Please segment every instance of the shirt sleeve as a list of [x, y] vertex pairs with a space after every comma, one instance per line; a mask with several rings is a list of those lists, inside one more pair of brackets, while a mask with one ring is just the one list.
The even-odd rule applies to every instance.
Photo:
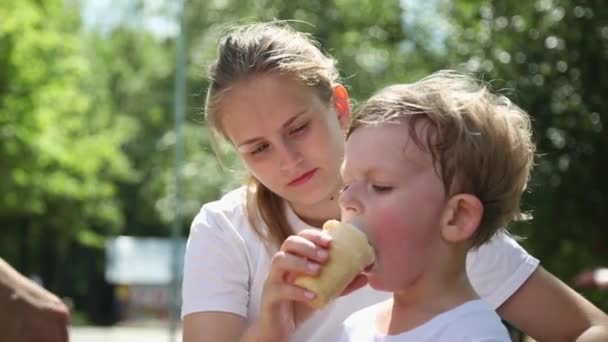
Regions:
[[470, 252], [467, 257], [467, 272], [472, 285], [480, 297], [492, 306], [495, 310], [517, 291], [530, 276], [538, 266], [539, 261], [530, 255], [512, 238], [504, 233], [499, 233], [488, 242], [477, 249]]
[[203, 207], [192, 223], [185, 253], [184, 268], [182, 287], [182, 318], [190, 313], [212, 311], [229, 312], [246, 317], [249, 298], [249, 267], [246, 248], [244, 241], [231, 224], [228, 219]]
[[346, 333], [346, 329], [344, 325], [342, 324], [338, 332], [338, 333], [337, 337], [335, 341], [338, 342], [348, 342], [349, 340], [348, 336]]

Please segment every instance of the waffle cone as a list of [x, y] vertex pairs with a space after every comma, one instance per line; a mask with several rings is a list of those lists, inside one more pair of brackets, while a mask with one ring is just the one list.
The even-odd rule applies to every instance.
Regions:
[[320, 309], [336, 298], [357, 275], [362, 272], [365, 267], [371, 264], [374, 260], [374, 252], [367, 239], [364, 233], [352, 225], [334, 220], [330, 220], [325, 223], [322, 230], [326, 232], [333, 238], [329, 249], [329, 260], [322, 266], [318, 275], [314, 276], [307, 276], [303, 275], [296, 278], [293, 284], [307, 289], [315, 293], [317, 297], [310, 303], [313, 307]]

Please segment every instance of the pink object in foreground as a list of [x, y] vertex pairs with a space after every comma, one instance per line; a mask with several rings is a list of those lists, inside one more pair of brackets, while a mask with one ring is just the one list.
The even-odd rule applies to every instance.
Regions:
[[592, 287], [602, 289], [608, 289], [608, 268], [598, 268], [593, 270], [581, 272], [582, 273], [577, 274], [573, 280], [573, 284], [576, 286], [587, 287]]

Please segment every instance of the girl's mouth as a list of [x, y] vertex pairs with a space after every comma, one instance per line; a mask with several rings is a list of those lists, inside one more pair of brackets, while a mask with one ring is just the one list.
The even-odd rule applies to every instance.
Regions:
[[317, 170], [316, 168], [315, 168], [299, 176], [288, 183], [288, 186], [298, 186], [304, 184], [314, 176]]

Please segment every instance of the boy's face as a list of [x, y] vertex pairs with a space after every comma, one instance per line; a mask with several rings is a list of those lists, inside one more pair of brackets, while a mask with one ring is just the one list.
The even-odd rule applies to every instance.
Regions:
[[[441, 179], [435, 171], [430, 153], [422, 150], [411, 140], [407, 123], [388, 123], [377, 126], [357, 128], [346, 141], [345, 158], [342, 168], [342, 174], [345, 186], [339, 200], [343, 221], [354, 223], [365, 231], [376, 251], [376, 262], [373, 268], [368, 274], [370, 285], [379, 290], [396, 291], [407, 287], [431, 269], [442, 240], [440, 229], [440, 219], [447, 199]], [[423, 125], [418, 125], [417, 134], [425, 142], [426, 133]]]

